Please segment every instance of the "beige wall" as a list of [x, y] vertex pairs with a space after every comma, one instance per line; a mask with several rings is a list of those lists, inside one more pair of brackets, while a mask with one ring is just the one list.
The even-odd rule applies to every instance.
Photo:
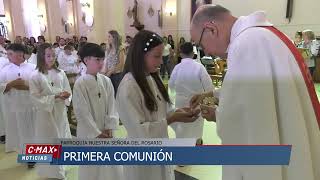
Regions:
[[7, 28], [8, 26], [8, 33], [9, 39], [13, 39], [14, 37], [13, 29], [12, 18], [10, 11], [11, 11], [11, 5], [10, 0], [3, 0], [5, 15], [8, 21]]
[[25, 34], [25, 30], [24, 23], [21, 12], [22, 12], [21, 0], [4, 0], [5, 8], [9, 11], [11, 19], [12, 28], [11, 35], [12, 41], [17, 35], [24, 36]]
[[[74, 19], [73, 10], [73, 5], [72, 1], [58, 0], [45, 0], [46, 4], [46, 11], [48, 27], [48, 34], [50, 43], [55, 41], [55, 37], [58, 35], [64, 38], [70, 37], [76, 34]], [[68, 26], [68, 30], [66, 33], [65, 28], [65, 27], [62, 20], [63, 20], [72, 24], [72, 25]]]
[[316, 33], [320, 35], [320, 20], [319, 22], [320, 12], [319, 8], [320, 6], [320, 0], [294, 0], [293, 15], [291, 22], [289, 24], [285, 17], [286, 13], [286, 4], [287, 0], [243, 0], [239, 1], [231, 0], [213, 0], [213, 4], [214, 3], [220, 4], [231, 10], [234, 15], [239, 16], [246, 15], [258, 10], [265, 10], [271, 22], [291, 37], [293, 37], [295, 32], [298, 30], [301, 30], [309, 28], [316, 32]]
[[[94, 16], [94, 23], [93, 27], [86, 26], [82, 20], [82, 13], [80, 0], [67, 1], [65, 0], [37, 0], [39, 12], [44, 15], [43, 20], [47, 26], [47, 31], [43, 33], [49, 41], [54, 41], [57, 34], [63, 37], [69, 37], [75, 34], [87, 36], [90, 41], [100, 43], [106, 41], [106, 34], [109, 30], [114, 29], [118, 31], [122, 36], [129, 35], [133, 36], [137, 32], [134, 27], [130, 27], [134, 20], [127, 17], [127, 9], [133, 7], [134, 0], [88, 0], [91, 4]], [[292, 38], [296, 30], [311, 29], [320, 35], [320, 23], [319, 21], [320, 13], [319, 9], [320, 5], [320, 0], [308, 0], [294, 1], [294, 8], [292, 20], [290, 24], [285, 18], [286, 8], [286, 0], [243, 0], [239, 1], [231, 0], [213, 0], [213, 3], [220, 4], [231, 10], [235, 16], [247, 15], [258, 10], [265, 10], [271, 22], [273, 23]], [[145, 29], [157, 32], [161, 35], [165, 35], [172, 34], [176, 41], [182, 36], [189, 40], [191, 0], [138, 0], [139, 6], [138, 14], [140, 22], [145, 25]], [[22, 18], [23, 0], [4, 0], [4, 8], [9, 20], [9, 37], [12, 38], [17, 35], [26, 35], [26, 28], [24, 18]], [[64, 32], [64, 27], [61, 21], [62, 17], [73, 25], [69, 27], [69, 33]], [[158, 11], [162, 8], [163, 12], [163, 27], [158, 27]], [[154, 16], [150, 17], [147, 12], [151, 5], [154, 10]], [[165, 12], [168, 7], [172, 10], [175, 11], [172, 16]]]
[[191, 8], [191, 4], [189, 1], [181, 0], [177, 0], [177, 6], [178, 30], [179, 28], [178, 35], [178, 40], [180, 37], [184, 37], [186, 41], [190, 41], [190, 33], [189, 28], [190, 30]]
[[46, 28], [45, 32], [41, 32], [41, 36], [42, 34], [45, 38], [45, 39], [49, 40], [49, 38], [48, 27], [47, 27], [48, 25], [46, 8], [46, 4], [45, 0], [38, 0], [38, 8], [40, 15], [44, 16], [41, 19], [40, 17], [40, 21], [42, 21], [42, 22], [46, 27]]

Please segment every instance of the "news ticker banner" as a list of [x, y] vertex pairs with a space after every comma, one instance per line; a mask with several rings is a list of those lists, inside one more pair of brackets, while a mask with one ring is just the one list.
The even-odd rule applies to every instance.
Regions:
[[48, 163], [52, 165], [289, 165], [292, 145], [215, 145], [195, 146], [195, 139], [105, 139], [107, 140], [93, 139], [89, 140], [85, 139], [64, 139], [55, 141], [55, 143], [31, 143], [25, 145], [25, 153], [19, 154], [17, 159], [19, 163], [35, 162], [40, 163]]

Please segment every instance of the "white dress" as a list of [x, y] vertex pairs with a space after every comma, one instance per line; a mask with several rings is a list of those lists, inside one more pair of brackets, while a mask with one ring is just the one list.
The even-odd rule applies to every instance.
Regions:
[[[112, 129], [113, 131], [117, 129], [119, 116], [116, 110], [114, 96], [114, 91], [110, 78], [98, 73], [96, 77], [88, 74], [84, 74], [77, 79], [74, 86], [73, 91], [73, 106], [77, 121], [77, 137], [82, 138], [95, 138], [105, 129]], [[79, 166], [79, 180], [103, 180], [107, 179], [122, 180], [123, 178], [123, 173], [122, 166]]]
[[[5, 105], [3, 111], [4, 117], [6, 124], [6, 152], [14, 151], [21, 152], [24, 144], [32, 141], [34, 137], [34, 129], [35, 109], [31, 101], [30, 94], [29, 90], [20, 90], [12, 89], [3, 95], [3, 101]], [[35, 69], [35, 65], [24, 62], [18, 66], [12, 63], [5, 65], [2, 69], [0, 73], [0, 93], [3, 94], [8, 83], [19, 78], [23, 79], [27, 84], [32, 73]]]
[[64, 47], [66, 46], [60, 46], [56, 48], [55, 49], [55, 54], [57, 58], [60, 54], [61, 53], [64, 51]]
[[[186, 58], [187, 59], [182, 59], [180, 64], [176, 65], [171, 75], [169, 82], [169, 87], [172, 92], [176, 94], [175, 97], [175, 107], [178, 108], [189, 107], [189, 103], [193, 95], [206, 92], [213, 91], [214, 89], [211, 79], [204, 66], [200, 63], [196, 62], [192, 59]], [[203, 127], [204, 121], [202, 117], [199, 117], [195, 122], [191, 123], [174, 123], [171, 125], [175, 131], [177, 138], [201, 138], [203, 133]]]
[[292, 145], [292, 152], [289, 166], [223, 166], [223, 180], [299, 180], [303, 179], [310, 180], [320, 180], [320, 133], [316, 118], [306, 86], [300, 70], [293, 55], [286, 45], [273, 33], [269, 30], [256, 26], [272, 26], [267, 20], [263, 12], [257, 12], [248, 16], [239, 18], [232, 27], [230, 42], [228, 49], [228, 68], [220, 94], [219, 102], [219, 106], [216, 113], [217, 123], [217, 130], [223, 144], [287, 144]]
[[32, 53], [28, 60], [27, 61], [27, 62], [32, 64], [37, 65], [37, 54]]
[[79, 68], [77, 64], [78, 58], [77, 56], [73, 54], [69, 55], [65, 54], [64, 50], [63, 52], [59, 53], [57, 60], [59, 64], [59, 68], [63, 70], [68, 74], [69, 73], [78, 73], [80, 72]]
[[[144, 98], [141, 90], [131, 73], [127, 73], [122, 80], [119, 86], [117, 97], [117, 108], [119, 112], [119, 116], [121, 120], [127, 131], [128, 138], [168, 138], [168, 127], [166, 117], [169, 110], [169, 106], [163, 98], [157, 87], [155, 82], [151, 76], [147, 76], [147, 79], [152, 91], [157, 97], [158, 110], [154, 112], [150, 112], [147, 108], [144, 102]], [[127, 179], [134, 180], [174, 180], [174, 172], [172, 166], [125, 166], [124, 171]]]
[[80, 71], [80, 75], [85, 75], [87, 70], [87, 69], [86, 65], [82, 62], [80, 62], [79, 67]]
[[[65, 74], [62, 70], [59, 72], [53, 69], [48, 71], [48, 74], [44, 74], [38, 71], [38, 70], [33, 73], [29, 82], [30, 87], [30, 91], [34, 105], [36, 106], [36, 113], [35, 138], [41, 140], [47, 140], [49, 142], [55, 138], [71, 138], [70, 127], [67, 116], [67, 111], [66, 106], [70, 105], [71, 97], [65, 100], [55, 99], [55, 95], [59, 94], [61, 92], [66, 91], [71, 94], [71, 89], [67, 78]], [[37, 165], [37, 171], [40, 177], [53, 178], [64, 178], [65, 174], [63, 166], [53, 165]]]
[[[4, 102], [3, 101], [3, 95], [4, 94], [0, 93], [0, 136], [6, 135], [5, 134], [5, 127], [6, 125], [5, 120], [3, 115], [4, 111], [3, 113], [3, 107], [2, 107]], [[0, 71], [2, 71], [2, 69], [5, 65], [9, 63], [9, 60], [8, 59], [4, 57], [0, 57]]]

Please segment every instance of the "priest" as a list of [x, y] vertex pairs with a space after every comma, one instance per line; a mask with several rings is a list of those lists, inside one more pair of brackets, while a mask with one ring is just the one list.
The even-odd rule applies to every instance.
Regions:
[[[320, 180], [320, 138], [319, 123], [320, 117], [319, 104], [309, 72], [300, 54], [289, 39], [268, 21], [264, 12], [256, 12], [247, 16], [235, 17], [224, 7], [217, 5], [204, 5], [199, 8], [193, 18], [191, 28], [191, 36], [204, 50], [206, 54], [214, 55], [227, 58], [228, 68], [220, 94], [218, 108], [202, 105], [202, 115], [209, 120], [216, 120], [217, 126], [217, 132], [221, 139], [223, 144], [292, 144], [292, 152], [289, 166], [223, 166], [223, 180], [299, 180], [303, 179], [314, 180]], [[196, 107], [205, 95], [194, 95], [191, 101], [191, 106]], [[212, 91], [206, 95], [212, 95]]]

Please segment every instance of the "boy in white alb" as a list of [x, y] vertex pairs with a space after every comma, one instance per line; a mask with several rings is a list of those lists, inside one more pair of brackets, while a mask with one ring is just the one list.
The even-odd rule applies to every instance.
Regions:
[[25, 62], [24, 57], [25, 47], [20, 44], [13, 44], [8, 47], [8, 56], [10, 63], [9, 63], [3, 67], [0, 73], [0, 91], [3, 95], [4, 101], [4, 107], [3, 111], [6, 124], [6, 152], [16, 151], [21, 153], [24, 143], [30, 142], [34, 136], [34, 120], [35, 110], [30, 98], [30, 95], [28, 81], [32, 72], [35, 70], [35, 65], [31, 64]]
[[[2, 98], [3, 94], [1, 92], [0, 95], [0, 143], [5, 143], [5, 122], [3, 114], [3, 101], [2, 103], [3, 96]], [[5, 57], [0, 57], [0, 71], [2, 71], [2, 69], [5, 65], [9, 63], [9, 60]]]
[[[193, 46], [191, 42], [186, 42], [179, 47], [180, 49], [182, 59], [180, 64], [176, 65], [171, 75], [169, 82], [169, 86], [170, 90], [176, 93], [175, 100], [175, 104], [176, 108], [181, 108], [189, 106], [189, 102], [194, 94], [197, 94], [211, 91], [211, 93], [214, 89], [211, 79], [204, 66], [192, 59], [194, 55], [193, 50]], [[202, 117], [199, 117], [195, 122], [189, 123], [174, 123], [171, 125], [175, 131], [177, 138], [194, 138], [198, 139], [197, 143], [202, 145], [203, 126], [204, 122]]]
[[[111, 138], [115, 136], [113, 134], [117, 127], [119, 118], [115, 106], [114, 89], [110, 79], [106, 76], [99, 73], [103, 66], [103, 62], [105, 54], [99, 45], [92, 43], [87, 43], [80, 49], [79, 55], [82, 61], [86, 64], [87, 68], [86, 74], [84, 74], [76, 80], [73, 90], [73, 106], [77, 121], [77, 137], [82, 138]], [[122, 180], [122, 166], [79, 166], [79, 180], [100, 180], [111, 179]]]

